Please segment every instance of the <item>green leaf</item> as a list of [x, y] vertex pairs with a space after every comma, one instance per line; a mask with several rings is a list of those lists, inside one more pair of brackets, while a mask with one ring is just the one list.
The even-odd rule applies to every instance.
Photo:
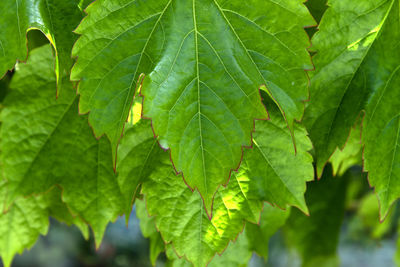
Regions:
[[[284, 208], [288, 205], [295, 205], [307, 212], [303, 194], [306, 188], [306, 182], [313, 178], [312, 158], [306, 151], [312, 148], [304, 130], [300, 127], [295, 127], [295, 135], [298, 145], [298, 152], [295, 156], [290, 133], [285, 122], [279, 114], [279, 110], [271, 108], [270, 121], [257, 122], [257, 133], [253, 141], [257, 142], [258, 148], [246, 150], [245, 157], [243, 164], [239, 171], [232, 174], [232, 179], [226, 188], [222, 187], [217, 192], [211, 222], [204, 210], [202, 198], [197, 192], [191, 192], [186, 186], [182, 180], [177, 177], [170, 161], [169, 155], [156, 146], [150, 128], [150, 122], [145, 120], [133, 125], [127, 132], [119, 148], [123, 157], [118, 165], [119, 177], [127, 186], [134, 185], [134, 189], [138, 188], [137, 184], [143, 182], [142, 188], [150, 215], [154, 215], [157, 226], [164, 240], [172, 243], [179, 256], [184, 256], [196, 265], [204, 265], [212, 258], [214, 254], [222, 252], [227, 245], [242, 229], [245, 220], [255, 223], [258, 222], [263, 201], [268, 201]], [[283, 157], [286, 164], [281, 163]], [[137, 163], [133, 162], [133, 157]]]
[[[27, 198], [21, 197], [16, 200], [6, 213], [0, 212], [0, 256], [5, 266], [10, 266], [13, 258], [16, 253], [22, 253], [24, 249], [29, 249], [35, 243], [39, 236], [47, 233], [49, 225], [49, 216], [55, 217], [56, 219], [69, 225], [74, 224], [80, 228], [84, 236], [88, 236], [87, 226], [82, 220], [77, 217], [73, 217], [68, 211], [67, 206], [61, 200], [61, 189], [55, 188], [41, 196], [31, 196]], [[5, 180], [0, 183], [0, 200], [4, 199], [8, 190], [8, 185]]]
[[284, 225], [290, 214], [290, 209], [285, 211], [267, 204], [264, 204], [264, 208], [261, 214], [261, 219], [259, 225], [249, 224], [251, 223], [246, 224], [246, 234], [249, 241], [249, 249], [255, 252], [266, 260], [268, 257], [269, 244], [269, 240], [273, 234], [274, 234]]
[[351, 167], [355, 165], [362, 165], [362, 152], [361, 135], [362, 129], [361, 122], [357, 121], [356, 125], [352, 128], [350, 134], [343, 150], [337, 149], [336, 150], [329, 160], [332, 165], [333, 171], [334, 176], [338, 175], [341, 176]]
[[71, 32], [76, 28], [83, 16], [82, 12], [78, 5], [81, 0], [2, 0], [0, 3], [0, 10], [2, 10], [0, 18], [0, 77], [9, 70], [13, 69], [17, 60], [21, 61], [25, 61], [27, 57], [27, 44], [26, 37], [27, 31], [34, 29], [38, 29], [44, 33], [54, 47], [57, 56], [57, 60], [55, 68], [60, 86], [61, 84], [61, 78], [64, 74], [69, 72], [72, 65], [71, 54], [72, 47], [78, 36]]
[[[268, 254], [268, 246], [269, 238], [284, 224], [290, 213], [268, 204], [266, 204], [262, 212], [260, 224], [255, 224], [247, 223], [244, 232], [239, 235], [237, 239], [228, 245], [222, 255], [216, 255], [207, 266], [247, 266], [253, 251], [255, 251], [266, 258]], [[175, 267], [182, 266], [193, 266], [184, 257], [180, 258], [177, 256], [172, 245], [167, 243], [165, 246], [160, 234], [156, 229], [156, 223], [154, 217], [149, 217], [146, 208], [144, 201], [136, 201], [137, 215], [140, 220], [140, 225], [143, 235], [150, 239], [150, 256], [152, 264], [155, 265], [158, 254], [165, 250], [168, 259], [167, 266]]]
[[252, 0], [244, 6], [242, 1], [210, 0], [164, 0], [138, 1], [128, 0], [95, 1], [87, 10], [88, 14], [76, 31], [82, 35], [74, 47], [73, 55], [79, 57], [71, 73], [71, 80], [81, 80], [79, 87], [81, 112], [85, 113], [90, 111], [89, 120], [97, 137], [106, 134], [110, 139], [115, 150], [130, 110], [135, 89], [141, 85], [143, 74], [147, 75], [142, 88], [144, 99], [143, 115], [152, 119], [154, 130], [164, 148], [170, 148], [172, 160], [177, 171], [183, 173], [186, 182], [192, 188], [197, 188], [203, 197], [207, 211], [211, 210], [212, 198], [218, 187], [228, 181], [229, 173], [239, 165], [243, 146], [250, 146], [254, 120], [266, 118], [266, 113], [260, 100], [258, 89], [266, 90], [279, 105], [291, 129], [295, 119], [301, 119], [303, 112], [303, 101], [308, 98], [307, 79], [304, 69], [312, 67], [306, 47], [310, 45], [302, 26], [313, 24], [313, 20], [301, 0], [291, 1]]
[[137, 124], [128, 126], [122, 139], [118, 149], [118, 160], [117, 164], [118, 180], [124, 200], [124, 212], [127, 216], [131, 213], [133, 202], [135, 198], [140, 192], [140, 186], [143, 181], [149, 177], [155, 166], [159, 165], [160, 158], [162, 151], [159, 147], [152, 131], [150, 121], [146, 120], [140, 120]]
[[302, 260], [302, 266], [307, 267], [330, 266], [338, 266], [338, 261], [336, 253], [341, 225], [345, 209], [345, 201], [347, 180], [346, 177], [336, 178], [332, 177], [332, 170], [329, 164], [323, 174], [321, 180], [309, 183], [308, 189], [306, 193], [306, 199], [310, 212], [310, 216], [306, 216], [297, 210], [293, 209], [285, 227], [285, 232], [288, 245], [296, 249], [300, 255]]
[[[288, 205], [295, 205], [307, 212], [307, 208], [304, 201], [304, 192], [306, 188], [306, 182], [313, 178], [312, 157], [306, 152], [312, 147], [304, 129], [296, 125], [295, 134], [298, 145], [298, 151], [295, 156], [290, 133], [284, 120], [271, 102], [270, 120], [258, 122], [256, 126], [257, 130], [254, 140], [258, 144], [258, 148], [246, 150], [244, 162], [238, 172], [234, 172], [227, 188], [221, 187], [217, 193], [211, 222], [204, 210], [202, 199], [197, 192], [191, 192], [184, 183], [176, 174], [170, 161], [169, 155], [156, 145], [157, 141], [154, 137], [148, 120], [142, 120], [129, 127], [119, 147], [119, 160], [117, 166], [118, 176], [121, 188], [125, 188], [128, 193], [125, 212], [129, 213], [132, 199], [137, 194], [140, 187], [145, 196], [149, 213], [154, 216], [157, 227], [166, 242], [171, 242], [180, 256], [184, 256], [196, 265], [202, 265], [208, 262], [216, 252], [221, 252], [227, 245], [241, 230], [245, 220], [257, 223], [259, 219], [262, 202], [268, 201], [284, 208]], [[153, 239], [158, 239], [157, 235], [153, 236], [153, 232], [143, 230], [145, 235]], [[154, 249], [152, 259], [154, 263], [159, 247], [159, 243]], [[143, 223], [146, 224], [151, 219], [145, 218]], [[138, 215], [141, 219], [144, 215], [140, 215], [138, 209]]]
[[[381, 41], [382, 31], [386, 27], [390, 28], [391, 41], [396, 42], [397, 22], [393, 24], [391, 17], [396, 16], [394, 9], [398, 7], [398, 0], [380, 0], [376, 1], [368, 0], [353, 1], [349, 0], [331, 0], [327, 2], [329, 7], [325, 13], [319, 26], [319, 30], [312, 39], [314, 49], [317, 53], [313, 58], [316, 71], [311, 73], [311, 100], [305, 114], [305, 122], [315, 149], [315, 155], [318, 177], [322, 174], [323, 168], [337, 147], [342, 149], [349, 135], [350, 129], [355, 123], [361, 111], [365, 106], [365, 102], [371, 92], [374, 92], [382, 80], [378, 77], [392, 72], [383, 65], [376, 63], [382, 60], [377, 55], [396, 48], [388, 42]], [[391, 57], [391, 61], [398, 61], [398, 57], [393, 54], [387, 53], [388, 57]]]
[[251, 179], [249, 184], [250, 195], [256, 196], [261, 200], [278, 205], [280, 207], [284, 208], [288, 205], [292, 205], [300, 208], [303, 212], [308, 213], [308, 209], [304, 200], [304, 194], [306, 190], [306, 182], [314, 179], [314, 171], [312, 163], [313, 160], [308, 151], [312, 149], [312, 145], [304, 128], [295, 123], [294, 135], [297, 145], [297, 153], [295, 153], [290, 132], [287, 128], [284, 121], [277, 111], [271, 104], [270, 107], [270, 120], [256, 122], [256, 131], [253, 136], [253, 149], [245, 150], [243, 161], [241, 167], [238, 171], [240, 175], [246, 175]]
[[[368, 173], [370, 185], [374, 186], [380, 202], [380, 214], [382, 220], [388, 213], [390, 207], [394, 201], [400, 197], [400, 99], [399, 95], [400, 79], [400, 12], [399, 8], [400, 4], [399, 0], [394, 0], [386, 19], [386, 23], [382, 27], [379, 35], [375, 42], [367, 59], [367, 67], [365, 70], [365, 76], [369, 77], [365, 87], [371, 93], [366, 106], [366, 111], [363, 134], [364, 154], [364, 168]], [[379, 66], [377, 70], [375, 66]]]
[[[255, 150], [247, 150], [245, 164], [239, 171], [232, 174], [231, 180], [226, 188], [221, 187], [216, 194], [213, 209], [213, 216], [211, 221], [204, 210], [203, 201], [199, 194], [188, 189], [182, 180], [177, 177], [172, 167], [168, 154], [164, 152], [162, 156], [161, 166], [156, 167], [148, 177], [143, 179], [142, 191], [146, 198], [149, 214], [155, 217], [157, 228], [166, 242], [171, 242], [179, 256], [184, 256], [196, 266], [204, 266], [217, 253], [221, 253], [230, 241], [234, 239], [242, 229], [245, 220], [256, 223], [259, 219], [262, 201], [267, 199], [274, 203], [281, 203], [285, 208], [287, 204], [294, 204], [306, 208], [303, 195], [305, 190], [305, 176], [309, 180], [313, 177], [312, 160], [310, 155], [302, 151], [295, 156], [289, 131], [281, 117], [271, 117], [271, 121], [259, 122], [270, 126], [265, 127], [263, 134], [275, 136], [275, 139], [264, 139], [260, 137], [261, 146], [260, 150], [270, 162], [257, 162], [260, 153]], [[292, 172], [286, 172], [287, 166], [278, 165], [276, 159], [286, 157], [288, 163], [293, 164]], [[277, 148], [286, 140], [289, 150], [274, 149], [274, 143], [264, 144], [265, 140], [275, 140]], [[309, 147], [309, 142], [304, 134], [303, 139], [299, 138], [299, 148]], [[254, 191], [260, 184], [264, 186], [258, 189], [261, 194]], [[273, 124], [276, 118], [282, 123]], [[259, 153], [252, 157], [251, 153]]]
[[0, 134], [2, 152], [1, 156], [2, 170], [3, 177], [9, 181], [9, 190], [8, 205], [19, 196], [26, 196], [45, 192], [56, 184], [60, 185], [63, 189], [63, 200], [75, 215], [78, 215], [92, 226], [97, 242], [101, 240], [106, 226], [109, 221], [115, 219], [122, 211], [122, 201], [120, 188], [113, 170], [110, 142], [105, 138], [97, 140], [87, 122], [87, 117], [78, 115], [78, 99], [69, 81], [64, 82], [65, 87], [56, 100], [56, 78], [53, 71], [53, 60], [50, 46], [43, 46], [31, 52], [27, 64], [19, 65], [10, 85], [12, 89], [5, 100], [3, 109], [0, 116], [2, 123]]
[[164, 240], [172, 243], [179, 256], [184, 256], [196, 266], [205, 266], [217, 252], [221, 254], [230, 241], [234, 239], [243, 229], [245, 220], [258, 223], [262, 203], [247, 193], [249, 178], [233, 174], [232, 179], [226, 188], [221, 186], [215, 197], [212, 220], [209, 219], [204, 209], [203, 201], [198, 192], [192, 192], [179, 177], [177, 177], [170, 162], [168, 154], [164, 151], [163, 165], [156, 169], [143, 184], [142, 190], [145, 195], [149, 214], [155, 217], [156, 224]]
[[[3, 263], [6, 267], [10, 266], [13, 258], [16, 253], [21, 253], [26, 248], [30, 248], [36, 241], [40, 234], [44, 235], [47, 233], [49, 224], [48, 213], [41, 198], [29, 197], [31, 198], [21, 198], [17, 200], [7, 213], [0, 212], [0, 253]], [[5, 181], [0, 182], [0, 199], [7, 195], [7, 185]]]
[[45, 193], [45, 197], [48, 207], [49, 216], [54, 218], [61, 222], [63, 222], [68, 225], [75, 225], [81, 232], [83, 236], [88, 241], [90, 236], [89, 228], [85, 221], [78, 216], [71, 214], [69, 207], [62, 201], [62, 192], [60, 188], [56, 187], [49, 192]]

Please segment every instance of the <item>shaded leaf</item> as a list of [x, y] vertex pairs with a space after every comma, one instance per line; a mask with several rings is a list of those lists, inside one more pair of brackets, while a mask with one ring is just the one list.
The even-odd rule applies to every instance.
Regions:
[[145, 195], [148, 210], [150, 215], [155, 216], [156, 225], [165, 241], [172, 243], [176, 251], [179, 256], [184, 256], [196, 266], [203, 266], [207, 264], [217, 252], [221, 254], [230, 241], [234, 239], [243, 229], [245, 219], [257, 223], [261, 209], [261, 202], [247, 194], [246, 185], [249, 181], [249, 178], [233, 175], [227, 188], [221, 187], [218, 191], [215, 197], [213, 209], [213, 216], [210, 221], [204, 209], [203, 201], [198, 192], [191, 192], [182, 180], [177, 177], [171, 164], [167, 153], [164, 153], [163, 166], [154, 171], [147, 180], [143, 182], [142, 190]]
[[338, 147], [329, 160], [332, 165], [333, 173], [334, 176], [338, 175], [341, 176], [351, 167], [355, 165], [362, 165], [362, 150], [361, 135], [362, 127], [360, 123], [361, 122], [357, 122], [355, 126], [351, 130], [350, 135], [342, 151]]
[[381, 42], [382, 30], [389, 26], [392, 40], [397, 40], [394, 34], [397, 26], [391, 22], [398, 0], [380, 0], [376, 1], [366, 0], [355, 1], [349, 0], [331, 0], [327, 2], [329, 7], [325, 13], [319, 26], [319, 30], [313, 37], [313, 48], [317, 53], [313, 58], [316, 71], [311, 73], [311, 100], [305, 114], [305, 122], [315, 149], [315, 156], [318, 176], [321, 175], [324, 166], [338, 146], [341, 150], [349, 135], [351, 127], [355, 124], [361, 110], [365, 108], [365, 103], [369, 94], [376, 90], [377, 83], [382, 80], [376, 77], [387, 72], [386, 67], [377, 63], [377, 54], [384, 53], [390, 54], [392, 61], [398, 61], [398, 57], [385, 51], [389, 49], [396, 49], [393, 44]]
[[327, 0], [308, 0], [305, 4], [308, 8], [309, 9], [311, 14], [318, 23], [319, 23], [328, 6], [327, 5]]
[[64, 88], [56, 100], [56, 78], [53, 71], [53, 60], [50, 46], [44, 46], [32, 51], [27, 64], [20, 65], [11, 83], [11, 89], [4, 103], [4, 108], [1, 113], [2, 126], [0, 131], [2, 174], [4, 178], [8, 180], [9, 191], [7, 207], [19, 196], [26, 196], [45, 192], [58, 183], [63, 189], [63, 200], [70, 208], [73, 213], [78, 215], [92, 226], [97, 242], [101, 241], [107, 223], [121, 213], [122, 202], [121, 193], [112, 165], [111, 146], [106, 138], [96, 140], [87, 122], [87, 117], [78, 115], [78, 99], [71, 85], [68, 81], [64, 83]]
[[[368, 178], [371, 186], [374, 186], [380, 202], [380, 214], [382, 220], [388, 213], [390, 207], [394, 201], [400, 197], [400, 89], [400, 6], [399, 0], [394, 0], [386, 19], [386, 23], [381, 28], [379, 37], [376, 40], [367, 59], [367, 63], [364, 76], [369, 78], [365, 85], [367, 90], [371, 93], [366, 106], [363, 135], [364, 153], [364, 168], [368, 173]], [[379, 66], [378, 71], [375, 66]]]
[[25, 61], [27, 57], [27, 43], [26, 39], [27, 31], [34, 29], [38, 29], [43, 32], [53, 45], [57, 55], [56, 70], [59, 85], [61, 85], [61, 77], [70, 71], [72, 65], [71, 54], [72, 47], [78, 36], [71, 32], [76, 28], [83, 16], [82, 12], [78, 5], [81, 0], [2, 0], [0, 3], [1, 16], [0, 17], [0, 77], [9, 70], [13, 69], [17, 60], [21, 61]]
[[269, 258], [268, 257], [269, 245], [269, 240], [273, 234], [274, 234], [284, 225], [290, 214], [290, 209], [285, 211], [275, 207], [275, 208], [268, 204], [264, 204], [264, 208], [261, 214], [261, 219], [259, 225], [249, 224], [251, 223], [246, 224], [246, 234], [249, 241], [249, 247], [250, 251], [254, 251], [265, 259]]
[[[61, 200], [61, 191], [57, 188], [55, 188], [45, 194], [37, 197], [33, 196], [26, 198], [22, 197], [17, 199], [6, 213], [0, 212], [0, 256], [5, 266], [10, 266], [13, 258], [16, 253], [22, 253], [24, 249], [29, 249], [36, 241], [40, 235], [46, 235], [49, 225], [49, 216], [53, 216], [60, 221], [69, 225], [74, 224], [80, 228], [84, 236], [88, 236], [88, 230], [86, 224], [78, 218], [73, 216], [68, 212], [68, 208]], [[7, 191], [7, 183], [3, 180], [0, 184], [0, 200], [6, 197]]]
[[150, 121], [146, 120], [140, 120], [137, 124], [128, 126], [125, 133], [118, 150], [118, 161], [117, 163], [118, 179], [122, 194], [125, 198], [124, 202], [124, 213], [128, 215], [131, 211], [134, 199], [139, 192], [140, 194], [140, 185], [151, 173], [159, 163], [162, 152], [158, 145], [157, 141], [154, 137], [151, 127]]

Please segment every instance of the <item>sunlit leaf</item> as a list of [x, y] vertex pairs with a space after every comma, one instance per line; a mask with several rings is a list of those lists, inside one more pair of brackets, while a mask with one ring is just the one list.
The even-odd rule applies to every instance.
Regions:
[[154, 130], [164, 148], [170, 148], [172, 160], [177, 171], [182, 172], [186, 182], [192, 188], [197, 188], [203, 197], [207, 211], [211, 211], [212, 199], [219, 186], [227, 183], [231, 170], [236, 169], [240, 163], [242, 146], [250, 146], [254, 119], [265, 119], [267, 115], [260, 100], [258, 89], [266, 90], [278, 104], [291, 129], [295, 119], [301, 119], [304, 107], [303, 101], [308, 98], [307, 77], [303, 68], [312, 68], [306, 48], [310, 45], [302, 27], [315, 23], [301, 0], [291, 1], [252, 0], [247, 2], [218, 0], [166, 0], [138, 1], [128, 0], [95, 1], [87, 10], [88, 14], [76, 31], [82, 35], [74, 47], [73, 54], [78, 57], [71, 76], [72, 80], [81, 80], [79, 87], [81, 113], [90, 112], [89, 120], [97, 137], [106, 134], [110, 139], [115, 150], [130, 110], [134, 93], [142, 81], [142, 74], [146, 75], [142, 89], [144, 97], [143, 115], [153, 120]]

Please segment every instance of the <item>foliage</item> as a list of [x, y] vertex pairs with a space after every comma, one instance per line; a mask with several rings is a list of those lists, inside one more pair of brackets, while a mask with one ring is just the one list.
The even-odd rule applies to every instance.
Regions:
[[[247, 266], [254, 252], [268, 260], [268, 241], [281, 228], [288, 247], [300, 256], [303, 266], [336, 266], [340, 263], [336, 254], [340, 228], [346, 211], [356, 215], [351, 227], [368, 231], [373, 238], [379, 239], [392, 230], [397, 217], [390, 207], [400, 195], [400, 112], [399, 74], [400, 58], [400, 0], [311, 0], [305, 5], [302, 0], [103, 0], [93, 2], [81, 0], [3, 0], [0, 5], [0, 93], [0, 256], [6, 267], [10, 265], [14, 255], [33, 245], [39, 236], [47, 233], [50, 215], [60, 221], [78, 226], [84, 236], [89, 237], [89, 225], [99, 248], [108, 223], [125, 214], [128, 220], [134, 204], [144, 237], [150, 238], [150, 260], [155, 265], [165, 253], [167, 266]], [[351, 175], [353, 167], [362, 165], [376, 194], [362, 191]], [[384, 224], [377, 223], [389, 214]]]

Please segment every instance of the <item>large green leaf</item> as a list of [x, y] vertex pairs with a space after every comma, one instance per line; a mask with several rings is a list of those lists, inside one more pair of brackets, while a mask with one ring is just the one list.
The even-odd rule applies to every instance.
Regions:
[[32, 51], [26, 65], [19, 65], [15, 75], [12, 80], [10, 92], [4, 102], [4, 108], [1, 113], [2, 126], [0, 131], [2, 176], [9, 181], [9, 190], [8, 205], [20, 195], [25, 196], [45, 192], [54, 185], [59, 184], [63, 189], [63, 201], [67, 203], [73, 212], [81, 217], [92, 226], [97, 241], [100, 241], [107, 223], [121, 213], [122, 203], [121, 193], [118, 182], [113, 170], [110, 142], [105, 138], [96, 140], [87, 122], [87, 117], [78, 115], [78, 98], [69, 82], [64, 83], [64, 88], [56, 100], [56, 79], [53, 69], [53, 59], [50, 46], [44, 46]]
[[39, 29], [44, 33], [53, 45], [55, 49], [57, 57], [56, 69], [57, 77], [59, 78], [69, 71], [72, 65], [71, 55], [72, 46], [77, 38], [73, 31], [78, 25], [84, 15], [79, 6], [80, 0], [2, 0], [0, 3], [1, 16], [0, 17], [0, 78], [8, 70], [13, 69], [17, 60], [25, 61], [27, 57], [27, 46], [26, 35], [28, 30], [33, 29]]
[[[24, 249], [28, 249], [35, 243], [39, 236], [47, 233], [49, 225], [49, 216], [56, 217], [59, 221], [67, 223], [68, 225], [75, 224], [80, 228], [84, 236], [88, 236], [87, 225], [77, 217], [73, 217], [69, 212], [67, 206], [61, 200], [61, 189], [55, 188], [45, 194], [37, 197], [33, 196], [26, 198], [22, 197], [17, 199], [6, 213], [0, 212], [0, 256], [5, 266], [10, 266], [13, 258], [16, 253], [22, 253]], [[4, 199], [8, 190], [6, 181], [0, 182], [0, 200]]]
[[338, 266], [339, 262], [336, 253], [341, 225], [344, 216], [347, 178], [343, 177], [336, 178], [332, 177], [332, 170], [330, 165], [327, 166], [321, 179], [310, 183], [306, 194], [306, 198], [310, 211], [310, 216], [306, 216], [293, 208], [285, 228], [285, 232], [288, 245], [296, 249], [302, 260], [302, 266], [307, 267], [332, 266]]
[[379, 37], [376, 40], [367, 59], [367, 63], [364, 76], [368, 78], [365, 88], [372, 93], [366, 106], [366, 111], [363, 135], [364, 153], [364, 169], [368, 171], [369, 183], [374, 187], [379, 199], [381, 208], [380, 212], [382, 220], [388, 214], [390, 205], [400, 196], [400, 70], [400, 1], [394, 0], [392, 6], [391, 10], [387, 17], [386, 22], [381, 28]]
[[376, 90], [382, 80], [378, 77], [391, 72], [377, 55], [383, 53], [393, 61], [399, 61], [398, 56], [386, 52], [387, 49], [397, 50], [393, 43], [381, 41], [382, 29], [387, 28], [392, 37], [391, 41], [395, 43], [398, 22], [393, 24], [393, 16], [398, 16], [394, 10], [398, 5], [398, 0], [331, 0], [327, 2], [329, 6], [322, 19], [319, 30], [313, 37], [313, 49], [318, 53], [313, 57], [316, 71], [312, 73], [311, 86], [311, 102], [306, 110], [305, 122], [314, 145], [318, 176], [320, 176], [324, 166], [337, 147], [342, 148], [347, 140], [351, 128], [365, 105], [365, 101], [370, 93]]
[[152, 119], [155, 133], [159, 136], [161, 145], [171, 149], [171, 156], [177, 171], [182, 172], [187, 183], [192, 188], [197, 188], [203, 197], [207, 211], [211, 210], [212, 198], [218, 187], [228, 181], [230, 170], [237, 168], [241, 158], [242, 146], [250, 146], [254, 120], [266, 118], [266, 113], [260, 100], [259, 88], [266, 90], [279, 105], [291, 129], [295, 119], [301, 119], [303, 112], [303, 101], [308, 98], [307, 79], [304, 69], [312, 66], [306, 49], [309, 45], [303, 26], [314, 24], [313, 20], [301, 0], [290, 1], [254, 0], [245, 2], [237, 0], [122, 0], [96, 1], [87, 10], [88, 14], [76, 31], [82, 35], [75, 45], [73, 53], [78, 59], [70, 78], [81, 81], [79, 87], [81, 112], [85, 113], [90, 111], [89, 120], [97, 136], [107, 135], [115, 148], [119, 140], [130, 109], [135, 89], [142, 83], [142, 74], [146, 74], [142, 92], [145, 97], [143, 115]]

